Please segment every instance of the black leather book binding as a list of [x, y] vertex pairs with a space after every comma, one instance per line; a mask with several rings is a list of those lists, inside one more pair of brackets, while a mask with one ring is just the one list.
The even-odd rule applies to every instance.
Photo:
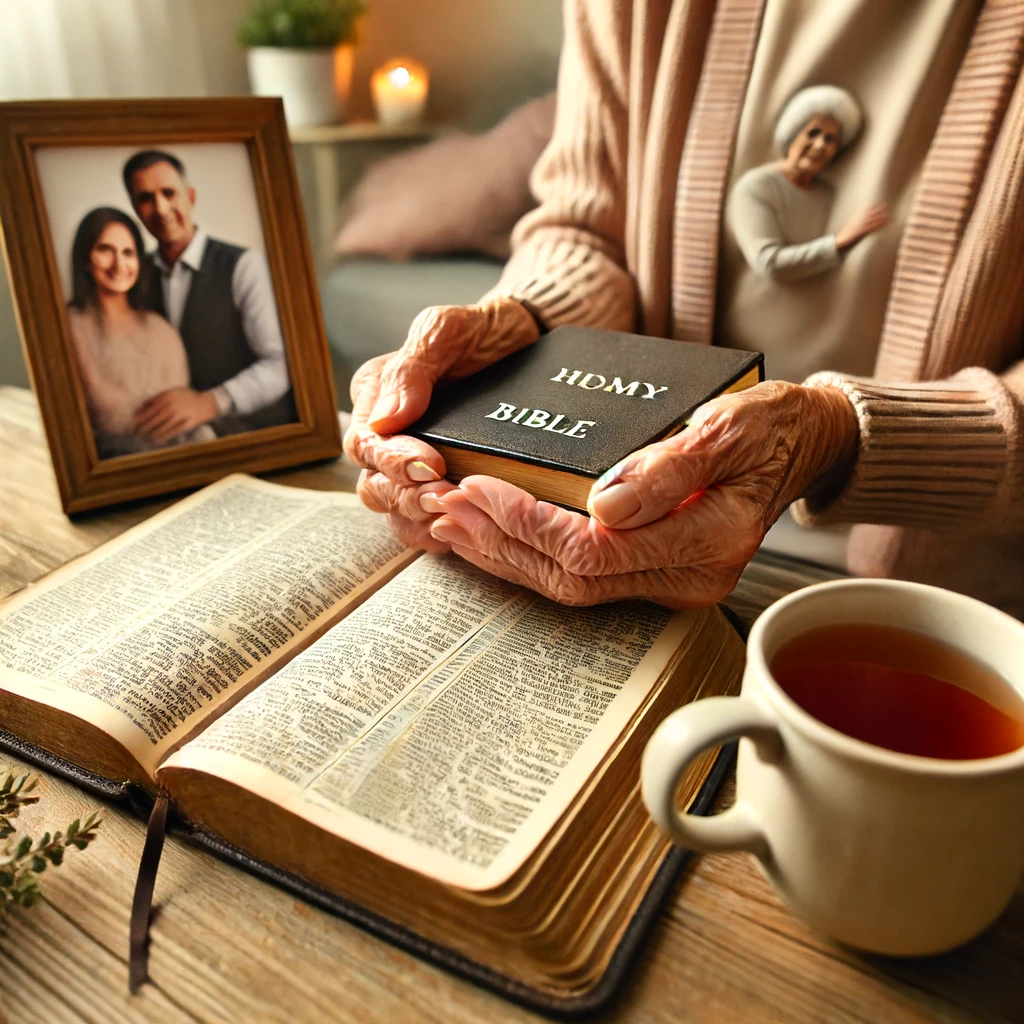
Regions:
[[697, 407], [719, 395], [749, 387], [763, 379], [762, 354], [589, 328], [567, 326], [554, 330], [529, 347], [472, 376], [438, 388], [428, 411], [408, 432], [432, 444], [444, 456], [450, 480], [481, 472], [510, 482], [543, 499], [583, 510], [594, 480], [635, 450], [679, 432]]

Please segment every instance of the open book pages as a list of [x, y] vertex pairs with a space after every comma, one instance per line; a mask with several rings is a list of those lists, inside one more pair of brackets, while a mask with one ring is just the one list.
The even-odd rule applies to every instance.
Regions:
[[[168, 792], [182, 817], [250, 853], [533, 987], [564, 994], [585, 991], [599, 979], [669, 849], [639, 799], [639, 764], [644, 744], [663, 717], [686, 700], [736, 689], [742, 665], [743, 645], [717, 609], [675, 613], [640, 601], [580, 609], [562, 607], [447, 556], [416, 555], [397, 544], [383, 518], [364, 511], [353, 496], [306, 491], [230, 476], [0, 604], [0, 711], [7, 730], [107, 779], [131, 779]], [[697, 793], [714, 759], [710, 752], [689, 773], [679, 797], [684, 805]]]
[[413, 557], [353, 495], [301, 490], [234, 475], [195, 494], [0, 603], [0, 715], [8, 731], [78, 765], [112, 780], [128, 779], [152, 787], [153, 773], [165, 754], [316, 637]]
[[450, 557], [423, 556], [284, 668], [165, 762], [157, 778], [171, 790], [176, 772], [191, 768], [247, 788], [314, 824], [401, 865], [469, 890], [489, 890], [507, 880], [564, 812], [646, 698], [693, 622], [693, 613], [678, 615], [640, 603], [583, 609], [561, 607]]
[[[716, 609], [677, 613], [638, 602], [581, 609], [567, 608], [482, 573], [455, 558], [424, 555], [282, 669], [165, 761], [156, 776], [182, 813], [234, 844], [434, 940], [541, 988], [583, 990], [599, 978], [669, 847], [639, 800], [639, 759], [650, 733], [671, 709], [704, 693], [726, 692], [739, 680], [743, 645]], [[680, 798], [685, 804], [695, 795], [712, 762], [710, 755], [691, 772]]]

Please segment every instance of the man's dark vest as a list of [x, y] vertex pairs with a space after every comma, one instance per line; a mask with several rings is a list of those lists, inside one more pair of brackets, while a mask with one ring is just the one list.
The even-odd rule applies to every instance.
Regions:
[[[198, 391], [206, 391], [222, 384], [258, 360], [244, 334], [242, 317], [232, 298], [232, 279], [238, 261], [246, 249], [208, 238], [199, 271], [193, 273], [180, 326], [189, 364], [191, 386]], [[213, 421], [212, 425], [218, 434], [228, 434], [296, 421], [298, 417], [291, 388], [285, 395], [270, 405], [243, 416], [232, 415]], [[166, 318], [161, 271], [153, 265], [150, 283], [149, 308]]]

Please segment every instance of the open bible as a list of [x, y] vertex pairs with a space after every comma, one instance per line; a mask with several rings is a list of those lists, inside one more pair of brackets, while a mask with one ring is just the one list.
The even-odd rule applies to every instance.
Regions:
[[[718, 609], [675, 613], [640, 601], [582, 609], [562, 607], [450, 557], [408, 551], [352, 495], [302, 490], [233, 475], [172, 507], [0, 603], [0, 728], [92, 776], [166, 794], [186, 827], [285, 876], [328, 893], [552, 1002], [578, 1000], [598, 986], [670, 850], [640, 802], [639, 763], [645, 742], [666, 714], [688, 700], [735, 690], [742, 669], [743, 643]], [[710, 752], [687, 776], [679, 800], [687, 806], [702, 787], [715, 757]]]

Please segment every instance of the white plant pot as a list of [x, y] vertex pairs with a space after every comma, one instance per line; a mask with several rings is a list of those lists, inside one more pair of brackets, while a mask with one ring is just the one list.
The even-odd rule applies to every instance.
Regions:
[[333, 49], [309, 49], [266, 47], [255, 47], [248, 50], [247, 59], [251, 88], [254, 95], [280, 96], [283, 101], [286, 121], [291, 128], [338, 122], [344, 119], [350, 94], [353, 62], [353, 47], [346, 44]]

